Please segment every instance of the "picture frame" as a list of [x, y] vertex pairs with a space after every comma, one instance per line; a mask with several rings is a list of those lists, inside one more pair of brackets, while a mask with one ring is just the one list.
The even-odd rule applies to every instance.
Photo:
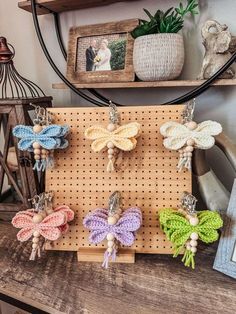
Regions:
[[217, 252], [214, 263], [213, 269], [221, 272], [231, 277], [236, 279], [236, 180], [235, 178], [228, 207], [225, 217], [224, 222], [224, 227], [221, 236]]
[[135, 76], [133, 66], [133, 50], [134, 40], [130, 33], [139, 23], [139, 19], [130, 19], [117, 22], [89, 25], [77, 27], [72, 27], [69, 32], [68, 56], [67, 61], [67, 77], [73, 84], [80, 83], [116, 82], [123, 82], [134, 81]]

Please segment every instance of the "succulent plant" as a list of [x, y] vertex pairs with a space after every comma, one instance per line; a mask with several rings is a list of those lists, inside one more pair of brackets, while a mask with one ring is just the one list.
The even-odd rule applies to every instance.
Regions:
[[183, 28], [185, 16], [189, 13], [193, 15], [199, 14], [197, 8], [199, 3], [195, 0], [187, 0], [186, 6], [184, 7], [183, 3], [180, 2], [179, 7], [176, 8], [172, 7], [165, 12], [158, 9], [153, 16], [146, 8], [144, 11], [150, 19], [149, 21], [140, 19], [140, 25], [135, 28], [130, 34], [135, 38], [142, 36], [151, 34], [164, 33], [177, 33]]

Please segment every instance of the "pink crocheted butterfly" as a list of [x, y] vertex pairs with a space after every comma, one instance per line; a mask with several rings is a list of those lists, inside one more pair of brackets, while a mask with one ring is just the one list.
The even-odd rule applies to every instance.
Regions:
[[45, 217], [45, 218], [38, 222], [34, 221], [35, 216], [40, 216], [40, 213], [36, 213], [34, 209], [30, 209], [17, 213], [15, 217], [11, 220], [14, 227], [22, 229], [17, 233], [17, 239], [22, 242], [29, 240], [33, 236], [32, 252], [29, 260], [34, 260], [37, 253], [39, 258], [40, 256], [39, 236], [42, 236], [45, 240], [54, 241], [60, 238], [60, 236], [68, 231], [69, 227], [68, 223], [74, 219], [74, 213], [67, 205], [63, 205], [54, 209], [54, 212]]

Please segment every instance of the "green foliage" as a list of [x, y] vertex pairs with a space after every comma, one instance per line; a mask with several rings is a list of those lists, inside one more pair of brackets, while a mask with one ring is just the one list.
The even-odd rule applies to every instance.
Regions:
[[178, 9], [173, 7], [164, 12], [158, 9], [153, 16], [147, 9], [144, 9], [145, 13], [146, 13], [150, 20], [149, 21], [145, 20], [140, 20], [140, 25], [135, 28], [131, 33], [134, 39], [141, 36], [152, 34], [163, 33], [177, 33], [183, 28], [185, 16], [189, 13], [193, 15], [199, 14], [197, 9], [198, 5], [197, 0], [187, 0], [186, 6], [184, 7], [183, 3], [180, 2]]
[[119, 39], [121, 40], [111, 42], [109, 45], [109, 49], [111, 50], [111, 61], [110, 59], [111, 69], [114, 70], [121, 70], [125, 68], [125, 64], [126, 46], [126, 40], [124, 39]]

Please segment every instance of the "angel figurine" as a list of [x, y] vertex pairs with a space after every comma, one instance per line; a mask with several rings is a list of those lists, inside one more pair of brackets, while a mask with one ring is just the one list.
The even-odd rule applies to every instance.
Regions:
[[94, 152], [99, 152], [106, 149], [108, 156], [108, 160], [107, 171], [111, 172], [115, 170], [115, 161], [117, 157], [117, 150], [126, 151], [131, 151], [136, 147], [137, 143], [137, 138], [140, 134], [141, 127], [139, 123], [134, 122], [119, 126], [119, 119], [117, 110], [114, 104], [110, 103], [110, 124], [108, 124], [107, 129], [101, 126], [92, 126], [85, 130], [85, 137], [90, 140], [93, 140], [91, 147]]
[[179, 154], [179, 162], [177, 168], [181, 171], [184, 167], [191, 171], [191, 164], [193, 151], [197, 148], [206, 150], [214, 146], [215, 142], [215, 138], [214, 137], [222, 132], [222, 126], [217, 122], [209, 120], [199, 123], [199, 124], [192, 120], [195, 104], [194, 102], [187, 105], [183, 114], [183, 123], [179, 123], [174, 121], [167, 122], [160, 127], [160, 133], [163, 135], [164, 139], [163, 143], [166, 148], [172, 150], [178, 150]]

